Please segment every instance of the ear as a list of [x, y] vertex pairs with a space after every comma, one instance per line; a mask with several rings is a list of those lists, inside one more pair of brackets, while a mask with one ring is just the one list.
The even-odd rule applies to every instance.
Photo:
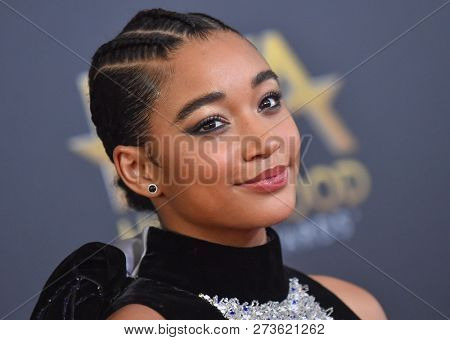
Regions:
[[113, 152], [113, 160], [117, 173], [128, 187], [139, 195], [151, 198], [157, 197], [161, 194], [161, 190], [154, 194], [149, 192], [148, 189], [149, 184], [154, 183], [156, 184], [156, 167], [145, 155], [144, 148], [133, 146], [129, 146], [117, 145]]

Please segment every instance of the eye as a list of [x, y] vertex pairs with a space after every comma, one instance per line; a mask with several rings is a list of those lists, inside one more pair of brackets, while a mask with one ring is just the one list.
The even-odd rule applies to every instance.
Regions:
[[258, 112], [260, 112], [265, 109], [274, 110], [272, 109], [278, 108], [281, 106], [280, 99], [281, 101], [282, 95], [280, 91], [269, 91], [271, 92], [267, 93], [261, 102], [260, 106], [258, 108]]
[[228, 123], [224, 122], [223, 118], [217, 115], [213, 115], [213, 116], [208, 117], [203, 120], [190, 129], [188, 129], [188, 132], [192, 134], [204, 134], [217, 130], [219, 130], [226, 126], [227, 124]]

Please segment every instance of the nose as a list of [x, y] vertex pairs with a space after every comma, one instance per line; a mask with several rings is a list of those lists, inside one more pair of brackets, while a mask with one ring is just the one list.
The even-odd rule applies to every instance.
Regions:
[[270, 157], [275, 151], [279, 149], [281, 145], [279, 139], [280, 138], [274, 138], [269, 132], [263, 135], [265, 136], [253, 135], [249, 135], [245, 136], [242, 142], [243, 143], [242, 148], [243, 159], [248, 162], [258, 158], [265, 159]]

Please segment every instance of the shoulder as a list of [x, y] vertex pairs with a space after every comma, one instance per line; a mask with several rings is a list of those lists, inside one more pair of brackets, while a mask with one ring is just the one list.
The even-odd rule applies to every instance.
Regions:
[[367, 290], [355, 284], [345, 280], [334, 277], [322, 275], [307, 275], [312, 279], [318, 282], [333, 293], [352, 309], [362, 320], [386, 320], [387, 318], [385, 313], [382, 307], [376, 298]]
[[110, 315], [106, 320], [165, 320], [165, 318], [159, 313], [153, 309], [149, 307], [139, 304], [130, 304], [121, 308]]
[[222, 313], [216, 308], [193, 292], [176, 287], [169, 283], [146, 277], [139, 277], [133, 279], [123, 290], [110, 301], [104, 313], [106, 319], [150, 320], [154, 319], [181, 320], [192, 319], [196, 320], [215, 319], [223, 319]]
[[126, 259], [121, 250], [111, 245], [100, 242], [91, 242], [83, 245], [73, 251], [62, 260], [53, 271], [45, 283], [37, 302], [29, 319], [99, 319], [103, 318], [103, 306], [108, 303], [109, 299], [121, 291], [128, 281], [126, 273]]

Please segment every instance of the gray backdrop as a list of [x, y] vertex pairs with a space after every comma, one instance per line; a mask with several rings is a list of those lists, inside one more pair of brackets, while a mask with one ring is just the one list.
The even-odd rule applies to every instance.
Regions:
[[449, 297], [448, 142], [449, 113], [450, 7], [441, 0], [416, 1], [226, 1], [132, 1], [1, 1], [0, 5], [1, 65], [0, 92], [1, 97], [0, 134], [2, 150], [0, 268], [1, 276], [0, 317], [11, 319], [28, 318], [41, 288], [55, 266], [74, 249], [89, 241], [109, 242], [131, 226], [137, 231], [144, 217], [123, 209], [110, 188], [110, 170], [101, 155], [86, 114], [81, 79], [96, 48], [113, 37], [139, 9], [156, 7], [184, 11], [204, 12], [220, 18], [252, 39], [270, 60], [271, 66], [282, 74], [284, 87], [288, 92], [293, 111], [304, 101], [316, 97], [294, 115], [304, 137], [302, 174], [308, 179], [299, 190], [299, 213], [276, 227], [282, 240], [285, 262], [307, 273], [337, 276], [360, 285], [376, 296], [391, 319], [444, 319], [450, 315]]

